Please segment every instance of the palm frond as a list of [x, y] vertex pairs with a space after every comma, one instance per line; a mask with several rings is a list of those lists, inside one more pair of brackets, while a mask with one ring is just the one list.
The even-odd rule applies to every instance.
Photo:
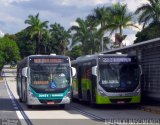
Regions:
[[144, 12], [146, 10], [150, 10], [151, 8], [152, 7], [148, 4], [143, 4], [142, 6], [136, 9], [135, 14], [138, 14]]

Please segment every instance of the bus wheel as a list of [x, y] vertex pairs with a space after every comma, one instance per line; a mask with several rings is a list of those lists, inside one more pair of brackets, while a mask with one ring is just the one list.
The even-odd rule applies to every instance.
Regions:
[[22, 102], [22, 98], [19, 97], [19, 102], [23, 103]]
[[87, 101], [90, 106], [91, 103], [91, 95], [89, 89], [87, 92]]
[[28, 105], [26, 106], [30, 109], [34, 107], [32, 105]]
[[22, 92], [19, 96], [19, 102], [23, 102], [22, 97]]
[[66, 108], [65, 107], [65, 104], [61, 104], [58, 106], [62, 109]]
[[93, 104], [92, 101], [90, 91], [88, 89], [87, 94], [87, 99], [88, 105], [92, 107], [93, 109], [95, 106], [94, 102]]
[[71, 91], [71, 101], [74, 102], [75, 102], [75, 98], [73, 96], [73, 91]]

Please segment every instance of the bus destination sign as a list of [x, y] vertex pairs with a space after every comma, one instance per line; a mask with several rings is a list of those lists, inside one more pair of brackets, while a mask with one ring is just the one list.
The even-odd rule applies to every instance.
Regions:
[[33, 61], [33, 63], [60, 63], [65, 62], [65, 59], [61, 58], [34, 58]]
[[102, 62], [107, 63], [107, 62], [110, 63], [117, 63], [122, 62], [126, 63], [127, 62], [131, 62], [133, 60], [131, 58], [127, 57], [103, 57], [102, 60]]

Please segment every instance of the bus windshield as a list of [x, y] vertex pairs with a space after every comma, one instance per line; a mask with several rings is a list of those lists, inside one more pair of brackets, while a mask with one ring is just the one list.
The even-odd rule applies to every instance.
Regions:
[[32, 65], [30, 68], [30, 76], [31, 76], [30, 80], [31, 82], [31, 86], [35, 89], [42, 89], [47, 91], [51, 91], [59, 89], [63, 89], [69, 86], [70, 80], [70, 68], [68, 64], [35, 64], [37, 65]]
[[99, 69], [100, 75], [100, 84], [106, 91], [111, 92], [130, 92], [134, 90], [137, 87], [138, 83], [138, 65], [134, 64], [125, 64], [121, 63], [123, 64], [114, 64], [100, 65]]

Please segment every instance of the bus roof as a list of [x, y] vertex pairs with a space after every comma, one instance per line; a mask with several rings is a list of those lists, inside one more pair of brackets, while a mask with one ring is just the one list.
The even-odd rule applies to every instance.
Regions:
[[26, 57], [20, 61], [18, 63], [17, 67], [21, 67], [23, 65], [27, 65], [28, 60], [31, 58], [36, 58], [40, 57], [41, 58], [45, 58], [49, 57], [49, 58], [53, 57], [58, 58], [70, 58], [68, 56], [60, 55], [30, 55]]
[[122, 57], [133, 56], [135, 55], [121, 54], [96, 54], [94, 55], [88, 55], [79, 57], [75, 60], [72, 61], [72, 63], [75, 63], [87, 61], [91, 60], [96, 59], [99, 57]]
[[64, 57], [65, 58], [69, 56], [59, 55], [31, 55], [27, 57], [62, 57], [63, 58]]

